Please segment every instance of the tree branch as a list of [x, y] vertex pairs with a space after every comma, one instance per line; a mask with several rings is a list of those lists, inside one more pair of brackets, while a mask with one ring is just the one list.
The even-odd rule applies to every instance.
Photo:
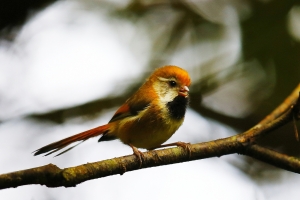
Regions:
[[[221, 156], [236, 153], [247, 155], [280, 168], [300, 174], [300, 160], [260, 146], [254, 143], [260, 138], [274, 130], [295, 119], [299, 119], [300, 102], [299, 97], [300, 86], [299, 84], [289, 97], [269, 115], [255, 126], [247, 131], [237, 135], [221, 139], [190, 145], [190, 151], [180, 147], [149, 151], [144, 153], [144, 158], [142, 168], [146, 168], [159, 166], [189, 161]], [[88, 180], [104, 177], [117, 174], [122, 174], [129, 171], [140, 170], [139, 160], [133, 155], [116, 158], [77, 166], [64, 169], [61, 169], [52, 164], [34, 168], [0, 175], [0, 189], [16, 187], [23, 185], [36, 184], [45, 185], [49, 187], [60, 187], [58, 186], [72, 187]]]
[[267, 148], [257, 145], [251, 145], [243, 152], [239, 152], [242, 154], [250, 156], [256, 159], [261, 161], [275, 166], [279, 168], [285, 169], [285, 170], [293, 172], [298, 173], [300, 174], [300, 159], [277, 152]]

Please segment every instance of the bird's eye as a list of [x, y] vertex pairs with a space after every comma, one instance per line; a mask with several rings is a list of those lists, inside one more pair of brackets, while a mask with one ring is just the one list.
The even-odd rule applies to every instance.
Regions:
[[169, 85], [172, 87], [174, 87], [178, 84], [174, 81], [169, 81]]

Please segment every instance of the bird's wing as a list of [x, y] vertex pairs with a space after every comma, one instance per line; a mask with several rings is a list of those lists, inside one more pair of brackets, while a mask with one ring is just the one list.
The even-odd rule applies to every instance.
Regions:
[[150, 105], [150, 101], [144, 100], [136, 101], [133, 103], [132, 104], [130, 100], [125, 102], [116, 112], [109, 122], [109, 123], [112, 122], [123, 119], [130, 116], [134, 116], [138, 114], [138, 113], [146, 108]]

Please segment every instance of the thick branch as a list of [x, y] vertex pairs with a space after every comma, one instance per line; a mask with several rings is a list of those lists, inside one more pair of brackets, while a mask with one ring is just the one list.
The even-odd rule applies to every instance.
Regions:
[[[86, 164], [64, 169], [61, 169], [51, 164], [45, 166], [4, 174], [0, 175], [0, 189], [21, 186], [19, 185], [38, 184], [45, 185], [49, 187], [57, 187], [61, 186], [70, 187], [75, 186], [80, 183], [89, 180], [116, 174], [122, 174], [126, 172], [140, 169], [139, 166], [139, 162], [134, 155], [122, 157]], [[190, 145], [191, 157], [189, 156], [189, 152], [180, 147], [145, 152], [144, 155], [143, 164], [142, 168], [146, 168], [177, 163], [194, 160], [230, 154], [236, 152], [239, 147], [240, 149], [240, 144], [236, 142], [235, 137], [223, 139], [209, 142]]]
[[[300, 173], [300, 160], [296, 158], [270, 150], [255, 144], [254, 142], [264, 135], [269, 134], [273, 130], [289, 122], [294, 118], [299, 119], [300, 102], [298, 98], [298, 94], [300, 90], [300, 84], [294, 92], [277, 108], [274, 111], [258, 124], [244, 133], [230, 137], [207, 142], [190, 145], [190, 151], [181, 147], [145, 152], [142, 168], [146, 168], [177, 163], [225, 155], [236, 153], [247, 155], [270, 164], [293, 172]], [[0, 175], [0, 189], [15, 187], [31, 184], [38, 184], [45, 185], [49, 187], [58, 187], [60, 186], [71, 187], [88, 180], [94, 179], [116, 174], [122, 174], [128, 171], [132, 171], [140, 169], [139, 161], [134, 155], [126, 156], [82, 165], [65, 169], [61, 169], [51, 164], [45, 166], [14, 172]]]

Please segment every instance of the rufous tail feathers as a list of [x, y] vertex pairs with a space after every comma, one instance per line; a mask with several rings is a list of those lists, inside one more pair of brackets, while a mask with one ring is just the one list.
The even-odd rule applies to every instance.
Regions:
[[109, 125], [110, 124], [106, 124], [106, 125], [101, 126], [82, 132], [77, 134], [58, 141], [47, 145], [33, 152], [35, 156], [40, 154], [47, 153], [45, 156], [49, 155], [58, 151], [71, 144], [72, 143], [79, 141], [81, 141], [80, 143], [76, 145], [69, 148], [55, 156], [58, 156], [72, 149], [81, 143], [85, 141], [90, 138], [98, 136], [108, 131]]

